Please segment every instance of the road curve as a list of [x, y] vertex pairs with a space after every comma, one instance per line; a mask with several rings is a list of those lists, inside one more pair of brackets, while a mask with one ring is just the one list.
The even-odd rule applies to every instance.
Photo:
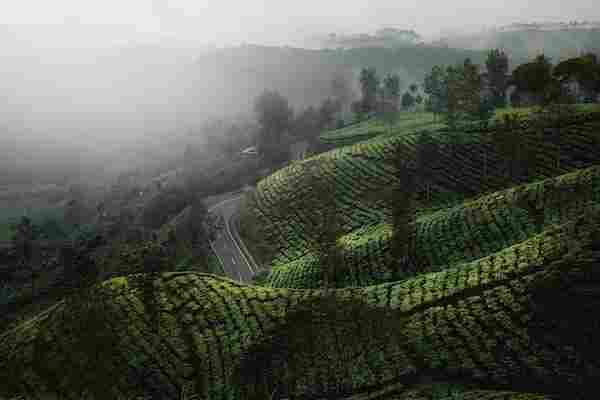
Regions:
[[231, 220], [233, 215], [237, 213], [240, 207], [243, 195], [238, 193], [229, 198], [225, 199], [213, 206], [208, 210], [211, 215], [222, 217], [225, 223], [224, 227], [218, 230], [214, 241], [210, 242], [211, 247], [221, 262], [227, 276], [240, 282], [249, 283], [255, 272], [251, 264], [244, 254], [236, 241], [232, 232], [234, 225]]

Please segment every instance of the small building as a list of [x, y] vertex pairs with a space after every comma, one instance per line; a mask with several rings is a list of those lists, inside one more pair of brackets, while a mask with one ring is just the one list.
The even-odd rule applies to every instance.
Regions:
[[240, 154], [243, 156], [254, 156], [258, 155], [258, 152], [256, 146], [251, 146], [241, 151]]

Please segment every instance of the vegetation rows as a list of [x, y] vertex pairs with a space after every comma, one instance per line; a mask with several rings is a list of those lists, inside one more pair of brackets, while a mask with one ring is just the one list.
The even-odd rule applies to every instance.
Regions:
[[[585, 398], [597, 390], [598, 352], [593, 340], [599, 324], [593, 313], [598, 301], [598, 234], [600, 210], [596, 207], [579, 216], [487, 257], [399, 282], [332, 291], [280, 289], [244, 285], [203, 273], [164, 273], [152, 282], [158, 292], [159, 330], [156, 336], [141, 286], [135, 283], [135, 276], [113, 278], [89, 293], [94, 296], [93, 309], [81, 309], [83, 303], [69, 300], [5, 333], [0, 339], [2, 381], [14, 383], [5, 395], [23, 394], [35, 398], [62, 390], [64, 398], [83, 398], [76, 383], [104, 379], [103, 398], [130, 397], [140, 382], [162, 398], [178, 398], [182, 391], [195, 392], [202, 398], [231, 399], [278, 391], [293, 397], [317, 398], [383, 392], [382, 398], [409, 398], [424, 380], [450, 380], [465, 387], [465, 399], [471, 390], [518, 391], [519, 395], [478, 392], [486, 398], [546, 398], [522, 393], [540, 393], [550, 398]], [[96, 356], [93, 349], [103, 349], [98, 363], [85, 362]]]
[[[596, 113], [589, 113], [576, 117], [566, 126], [560, 145], [560, 164], [556, 162], [557, 154], [556, 145], [539, 137], [539, 129], [526, 122], [522, 123], [523, 148], [537, 149], [531, 170], [516, 176], [507, 176], [507, 169], [496, 147], [483, 141], [483, 133], [463, 135], [463, 141], [471, 141], [457, 146], [445, 145], [448, 139], [448, 132], [435, 132], [431, 134], [440, 145], [440, 160], [429, 184], [434, 190], [429, 203], [422, 195], [418, 203], [419, 208], [448, 205], [482, 192], [492, 193], [520, 182], [524, 185], [540, 178], [550, 178], [594, 164], [600, 152]], [[382, 203], [367, 203], [368, 194], [390, 183], [394, 177], [394, 171], [384, 161], [392, 156], [391, 150], [395, 144], [402, 144], [408, 160], [415, 157], [416, 134], [372, 139], [325, 153], [314, 158], [319, 167], [318, 173], [336, 189], [339, 212], [343, 214], [346, 250], [346, 256], [350, 265], [362, 267], [352, 276], [354, 268], [350, 268], [350, 276], [341, 285], [373, 283], [399, 278], [397, 273], [385, 277], [385, 272], [394, 273], [386, 268], [386, 238], [388, 229], [380, 223], [385, 220], [386, 210]], [[432, 267], [475, 258], [527, 237], [532, 231], [532, 220], [524, 209], [506, 200], [483, 206], [482, 202], [449, 209], [430, 215], [425, 210], [418, 214], [417, 239], [427, 266]], [[314, 257], [307, 253], [305, 228], [312, 209], [303, 205], [301, 178], [303, 169], [301, 163], [281, 170], [260, 182], [251, 204], [257, 224], [262, 227], [262, 235], [275, 247], [273, 260], [274, 270], [272, 282], [278, 285], [297, 287], [318, 287], [319, 271], [312, 266]], [[537, 194], [540, 184], [520, 188], [544, 202], [544, 193]], [[566, 180], [582, 179], [582, 187], [595, 180], [587, 173], [578, 178], [577, 173]], [[547, 181], [541, 186], [558, 185], [564, 180], [558, 178], [553, 181]], [[490, 196], [488, 203], [496, 196], [510, 195], [512, 190]], [[489, 225], [479, 223], [490, 219], [496, 223]], [[487, 168], [481, 168], [485, 156]], [[445, 226], [454, 220], [450, 228]]]

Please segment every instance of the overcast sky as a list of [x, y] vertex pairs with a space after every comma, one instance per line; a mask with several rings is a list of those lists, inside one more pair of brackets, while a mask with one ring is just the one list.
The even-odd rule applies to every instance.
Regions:
[[596, 0], [497, 0], [493, 1], [475, 0], [326, 0], [289, 1], [285, 0], [116, 0], [7, 0], [0, 3], [0, 29], [36, 47], [55, 47], [110, 46], [116, 43], [163, 40], [167, 38], [193, 42], [198, 44], [233, 45], [243, 42], [277, 44], [296, 40], [314, 33], [372, 31], [382, 26], [390, 26], [413, 29], [427, 37], [452, 30], [477, 29], [481, 27], [536, 20], [600, 20], [600, 2]]

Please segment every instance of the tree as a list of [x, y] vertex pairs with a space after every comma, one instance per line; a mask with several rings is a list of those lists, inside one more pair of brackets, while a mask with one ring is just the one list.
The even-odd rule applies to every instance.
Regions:
[[555, 146], [555, 168], [560, 171], [561, 165], [561, 148], [563, 144], [563, 134], [566, 130], [566, 128], [576, 114], [576, 110], [575, 106], [567, 104], [551, 104], [534, 111], [532, 115], [532, 121], [535, 128], [543, 132], [545, 137]]
[[331, 91], [334, 98], [340, 105], [341, 111], [346, 112], [349, 105], [350, 105], [353, 98], [353, 94], [351, 82], [349, 80], [342, 72], [335, 73], [331, 83]]
[[590, 102], [594, 102], [598, 92], [600, 91], [600, 65], [597, 58], [594, 54], [585, 54], [580, 57], [572, 58], [566, 60], [558, 64], [553, 71], [553, 76], [558, 79], [561, 83], [573, 80], [579, 83], [584, 93], [585, 101]]
[[400, 77], [396, 74], [388, 74], [384, 79], [384, 95], [386, 99], [397, 100], [400, 95]]
[[533, 197], [525, 195], [522, 195], [517, 199], [516, 204], [517, 206], [526, 210], [529, 217], [533, 218], [535, 228], [537, 233], [541, 233], [544, 223], [545, 210], [544, 205], [542, 201]]
[[532, 148], [528, 146], [520, 129], [519, 114], [505, 114], [503, 118], [503, 123], [498, 125], [497, 129], [492, 134], [492, 142], [498, 154], [504, 160], [506, 171], [505, 169], [506, 176], [509, 181], [518, 181], [523, 174], [529, 174], [535, 167], [535, 158], [533, 153], [531, 153]]
[[321, 127], [320, 122], [321, 117], [319, 111], [315, 107], [311, 106], [307, 108], [296, 117], [293, 122], [291, 131], [296, 136], [304, 139], [312, 143], [319, 137]]
[[[392, 228], [392, 236], [390, 242], [390, 252], [397, 265], [399, 270], [409, 270], [415, 272], [418, 268], [418, 261], [416, 257], [416, 238], [415, 207], [417, 169], [414, 160], [408, 157], [410, 150], [402, 143], [395, 143], [389, 159], [383, 161], [394, 168], [394, 178], [392, 182], [388, 182], [385, 187], [381, 190], [368, 194], [366, 200], [370, 202], [382, 201], [388, 213], [387, 217]], [[354, 157], [377, 162], [381, 162], [379, 158], [357, 153]]]
[[289, 128], [293, 116], [293, 112], [286, 99], [282, 95], [275, 91], [265, 91], [255, 100], [254, 109], [261, 128], [258, 139], [258, 146], [259, 150], [269, 164], [276, 164], [284, 161], [288, 155], [282, 147], [281, 139], [284, 132]]
[[485, 63], [486, 65], [488, 81], [488, 86], [491, 92], [491, 103], [496, 107], [504, 107], [506, 104], [506, 98], [505, 94], [508, 82], [507, 74], [509, 67], [509, 63], [508, 56], [502, 51], [498, 49], [494, 49], [489, 52]]
[[476, 113], [476, 118], [480, 121], [481, 125], [484, 130], [487, 128], [489, 121], [495, 114], [495, 109], [497, 101], [495, 101], [492, 97], [486, 96], [481, 98]]
[[426, 188], [426, 198], [429, 202], [431, 195], [431, 181], [435, 178], [436, 170], [438, 164], [441, 156], [438, 142], [436, 141], [428, 131], [422, 131], [417, 135], [416, 148], [416, 163], [417, 175], [419, 179], [424, 181]]
[[319, 116], [319, 130], [324, 129], [331, 128], [335, 120], [335, 114], [341, 111], [341, 104], [339, 101], [328, 98], [323, 102], [319, 108], [318, 112]]
[[31, 282], [31, 295], [33, 299], [35, 294], [34, 290], [35, 270], [32, 260], [33, 250], [33, 241], [38, 237], [38, 230], [27, 216], [23, 216], [18, 224], [13, 227], [15, 232], [12, 239], [13, 245], [19, 257], [22, 268], [29, 269]]
[[446, 68], [447, 102], [447, 107], [445, 111], [448, 125], [452, 130], [456, 129], [458, 120], [466, 118], [472, 118], [477, 115], [481, 99], [481, 78], [478, 70], [478, 66], [472, 63], [470, 59], [466, 59], [462, 65], [450, 66]]
[[446, 80], [446, 70], [440, 66], [434, 66], [429, 74], [425, 76], [423, 87], [424, 92], [428, 95], [426, 106], [426, 109], [434, 114], [434, 121], [436, 116], [442, 113], [447, 109], [448, 95], [448, 88]]
[[303, 202], [307, 208], [313, 210], [309, 220], [305, 223], [304, 228], [308, 242], [308, 247], [317, 255], [324, 280], [325, 289], [335, 287], [335, 282], [341, 275], [343, 266], [341, 248], [337, 242], [343, 233], [343, 222], [342, 215], [336, 200], [337, 193], [334, 186], [322, 176], [317, 163], [314, 161], [300, 164], [301, 172], [300, 178], [302, 182], [297, 186], [306, 190], [302, 197]]
[[362, 102], [363, 112], [370, 113], [377, 110], [377, 97], [380, 80], [375, 69], [376, 68], [363, 68], [361, 71], [360, 78], [362, 98]]
[[400, 80], [398, 75], [394, 74], [388, 74], [384, 80], [382, 109], [384, 119], [388, 124], [390, 130], [398, 118], [398, 103], [400, 87]]
[[395, 170], [395, 180], [387, 189], [383, 194], [383, 200], [387, 203], [387, 207], [391, 213], [392, 232], [391, 249], [392, 255], [402, 268], [413, 271], [418, 270], [416, 256], [416, 218], [415, 214], [416, 174], [415, 163], [411, 160], [406, 158], [407, 150], [401, 145], [397, 145], [394, 149], [391, 163]]
[[414, 97], [408, 91], [403, 94], [401, 102], [403, 108], [408, 109], [414, 106], [414, 105], [416, 101]]
[[542, 53], [532, 62], [519, 65], [512, 73], [512, 82], [516, 85], [517, 90], [531, 93], [534, 97], [536, 104], [548, 104], [553, 101], [556, 95], [556, 89], [558, 82], [553, 78], [552, 71], [552, 65], [549, 60]]
[[424, 99], [423, 98], [421, 94], [418, 94], [415, 99], [416, 104], [420, 105], [422, 104]]

